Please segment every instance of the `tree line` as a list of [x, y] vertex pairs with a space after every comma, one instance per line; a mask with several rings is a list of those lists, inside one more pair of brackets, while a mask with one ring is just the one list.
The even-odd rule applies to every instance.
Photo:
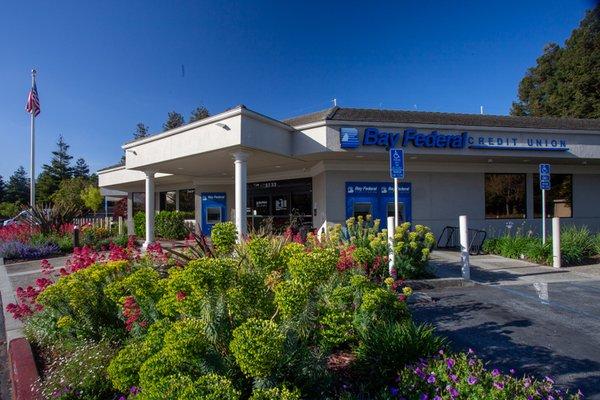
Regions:
[[[36, 179], [36, 203], [41, 204], [74, 205], [86, 209], [98, 208], [99, 191], [96, 194], [97, 186], [97, 174], [90, 174], [89, 166], [83, 158], [79, 158], [73, 163], [73, 156], [69, 154], [69, 146], [60, 134], [49, 164], [44, 164], [41, 172]], [[24, 206], [29, 204], [30, 188], [30, 180], [23, 166], [19, 166], [6, 182], [0, 175], [0, 216], [7, 217], [13, 216]], [[94, 201], [87, 200], [84, 194], [93, 197]]]

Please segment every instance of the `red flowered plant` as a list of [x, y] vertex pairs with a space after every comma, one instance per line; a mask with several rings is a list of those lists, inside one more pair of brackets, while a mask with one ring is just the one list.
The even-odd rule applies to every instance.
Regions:
[[32, 235], [39, 233], [39, 228], [35, 226], [30, 226], [29, 224], [21, 223], [16, 223], [4, 227], [0, 227], [0, 241], [4, 242], [9, 241], [17, 241], [23, 243], [29, 243], [31, 239]]
[[141, 314], [141, 309], [133, 296], [127, 296], [123, 304], [123, 316], [126, 318], [125, 325], [127, 331], [130, 331], [136, 326], [143, 328], [147, 327], [148, 322], [144, 320], [140, 320]]
[[14, 319], [21, 320], [34, 314], [34, 313], [42, 310], [42, 306], [36, 302], [38, 295], [50, 285], [54, 282], [46, 278], [37, 278], [34, 286], [27, 286], [26, 288], [18, 287], [16, 291], [17, 302], [8, 304], [6, 307], [7, 312], [11, 313]]
[[355, 265], [353, 254], [356, 249], [356, 245], [351, 245], [340, 250], [340, 255], [337, 264], [337, 268], [339, 272], [345, 271], [354, 267]]

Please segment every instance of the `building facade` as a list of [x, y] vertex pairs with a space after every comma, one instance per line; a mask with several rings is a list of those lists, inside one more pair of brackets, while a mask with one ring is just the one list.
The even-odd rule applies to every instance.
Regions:
[[[600, 122], [595, 120], [495, 116], [346, 108], [337, 107], [282, 121], [267, 117], [241, 105], [203, 120], [123, 145], [127, 157], [124, 164], [98, 171], [100, 187], [128, 192], [128, 215], [130, 222], [135, 211], [181, 210], [189, 213], [206, 234], [217, 221], [233, 220], [242, 234], [251, 225], [258, 226], [268, 218], [275, 226], [285, 226], [292, 221], [316, 229], [343, 222], [347, 217], [370, 214], [384, 222], [394, 211], [393, 185], [389, 170], [389, 148], [403, 148], [405, 155], [405, 177], [399, 183], [400, 219], [430, 226], [438, 236], [446, 225], [457, 225], [458, 215], [468, 215], [471, 226], [494, 235], [509, 229], [540, 231], [542, 210], [538, 168], [539, 163], [551, 164], [551, 189], [546, 192], [546, 214], [565, 218], [563, 222], [587, 226], [594, 231], [600, 229]], [[147, 242], [153, 241], [153, 212], [146, 212]]]

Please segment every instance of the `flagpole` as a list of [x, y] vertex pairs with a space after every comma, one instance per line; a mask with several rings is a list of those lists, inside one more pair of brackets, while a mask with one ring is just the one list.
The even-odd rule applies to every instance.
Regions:
[[[30, 171], [31, 175], [30, 180], [30, 206], [33, 207], [35, 206], [35, 112], [32, 111], [31, 114], [31, 145], [30, 154], [31, 158]], [[35, 87], [36, 71], [34, 68], [31, 72], [32, 76], [32, 88]]]

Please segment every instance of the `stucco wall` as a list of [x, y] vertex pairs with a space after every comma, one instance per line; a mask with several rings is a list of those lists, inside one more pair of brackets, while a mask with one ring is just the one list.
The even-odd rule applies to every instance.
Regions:
[[[532, 174], [528, 174], [527, 206], [529, 219], [503, 219], [497, 220], [485, 219], [484, 172], [461, 173], [443, 172], [416, 172], [407, 174], [404, 181], [412, 183], [412, 211], [413, 223], [428, 225], [438, 237], [446, 225], [458, 226], [458, 215], [468, 215], [470, 227], [485, 230], [492, 236], [504, 232], [509, 221], [513, 223], [513, 230], [518, 228], [535, 232], [541, 231], [541, 219], [533, 219], [533, 211]], [[595, 231], [600, 231], [600, 220], [598, 203], [600, 199], [600, 174], [573, 174], [573, 218], [564, 218], [563, 224], [585, 225]], [[326, 171], [324, 175], [326, 196], [326, 217], [328, 222], [341, 223], [345, 220], [345, 185], [346, 181], [387, 182], [391, 181], [388, 174], [383, 172], [343, 171]], [[315, 222], [315, 226], [323, 221], [317, 218]]]

